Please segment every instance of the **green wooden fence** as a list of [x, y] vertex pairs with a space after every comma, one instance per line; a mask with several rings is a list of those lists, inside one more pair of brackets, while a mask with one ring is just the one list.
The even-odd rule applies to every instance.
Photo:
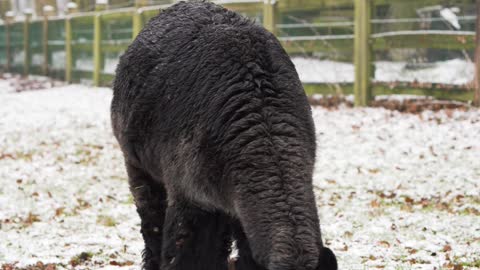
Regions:
[[[435, 85], [427, 88], [413, 87], [408, 85], [391, 88], [384, 84], [373, 83], [373, 51], [388, 50], [394, 48], [421, 48], [457, 50], [474, 50], [477, 46], [475, 32], [461, 31], [454, 32], [436, 31], [407, 31], [373, 32], [377, 27], [378, 20], [372, 19], [372, 13], [377, 7], [390, 3], [385, 0], [241, 0], [237, 2], [224, 2], [223, 6], [253, 18], [278, 36], [288, 53], [293, 55], [301, 53], [339, 51], [339, 57], [352, 57], [355, 64], [355, 84], [338, 84], [334, 87], [327, 84], [304, 84], [307, 93], [336, 94], [340, 88], [342, 94], [355, 94], [355, 105], [366, 106], [375, 95], [386, 94], [403, 94], [428, 95], [443, 99], [466, 101], [473, 101], [475, 91], [471, 88], [454, 87], [448, 90]], [[34, 20], [16, 21], [0, 24], [0, 66], [3, 71], [16, 73], [45, 75], [75, 83], [90, 83], [96, 86], [109, 85], [113, 79], [115, 63], [147, 21], [169, 5], [151, 6], [144, 6], [145, 1], [137, 0], [135, 7], [110, 10], [99, 7], [96, 12], [75, 13], [60, 17], [47, 17]], [[284, 23], [290, 19], [283, 18], [282, 14], [290, 13], [295, 14], [303, 10], [323, 10], [334, 6], [342, 8], [334, 11], [336, 16], [352, 17], [352, 21], [321, 21], [310, 27], [306, 24]], [[439, 0], [421, 0], [436, 4]]]

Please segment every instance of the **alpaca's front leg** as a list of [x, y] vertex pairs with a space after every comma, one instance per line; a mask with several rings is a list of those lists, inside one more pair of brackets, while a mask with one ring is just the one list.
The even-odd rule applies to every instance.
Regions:
[[131, 165], [127, 164], [127, 172], [128, 172], [130, 188], [134, 198], [138, 213], [141, 219], [141, 231], [145, 244], [145, 248], [143, 254], [143, 269], [148, 270], [159, 270], [161, 265], [162, 241], [162, 237], [163, 227], [167, 202], [166, 201], [166, 192], [163, 186], [157, 182], [144, 171]]

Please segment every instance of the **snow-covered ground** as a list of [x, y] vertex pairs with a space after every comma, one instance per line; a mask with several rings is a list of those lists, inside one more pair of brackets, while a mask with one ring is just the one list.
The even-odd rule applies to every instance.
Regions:
[[[324, 239], [337, 255], [341, 269], [452, 269], [455, 265], [464, 269], [480, 268], [480, 110], [425, 112], [419, 115], [403, 114], [382, 109], [357, 109], [341, 108], [337, 110], [313, 108], [318, 138], [318, 155], [314, 178]], [[139, 221], [128, 188], [121, 154], [110, 129], [109, 112], [111, 90], [104, 88], [89, 88], [82, 86], [69, 86], [40, 91], [13, 93], [5, 81], [0, 81], [0, 265], [17, 263], [18, 267], [40, 262], [58, 264], [57, 269], [69, 268], [78, 263], [77, 269], [138, 269], [142, 244], [139, 228]]]
[[[390, 62], [384, 61], [375, 63], [375, 80], [379, 82], [407, 82], [436, 83], [462, 85], [470, 83], [474, 78], [475, 69], [474, 64], [460, 59], [432, 63], [428, 67], [421, 69], [407, 69], [407, 62]], [[354, 65], [351, 63], [345, 63], [326, 60], [319, 60], [311, 58], [306, 58], [296, 57], [292, 59], [297, 69], [302, 82], [311, 83], [354, 83]]]

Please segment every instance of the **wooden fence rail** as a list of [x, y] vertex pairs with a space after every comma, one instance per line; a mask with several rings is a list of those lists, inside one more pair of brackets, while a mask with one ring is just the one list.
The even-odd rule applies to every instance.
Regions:
[[[326, 84], [304, 84], [307, 93], [338, 93], [339, 88], [343, 94], [355, 94], [355, 106], [367, 106], [374, 96], [380, 94], [402, 94], [431, 95], [438, 98], [467, 101], [480, 105], [480, 76], [476, 76], [475, 91], [458, 87], [449, 90], [439, 89], [434, 84], [431, 88], [405, 87], [390, 89], [385, 85], [373, 83], [374, 72], [373, 57], [373, 50], [387, 50], [393, 48], [421, 48], [459, 50], [477, 50], [477, 62], [476, 66], [480, 71], [480, 41], [478, 27], [477, 32], [459, 31], [398, 31], [372, 34], [372, 25], [395, 22], [391, 20], [372, 19], [373, 0], [354, 0], [354, 22], [342, 22], [307, 24], [278, 24], [281, 11], [301, 10], [303, 4], [322, 8], [334, 5], [347, 6], [352, 0], [240, 0], [235, 2], [227, 1], [215, 1], [228, 8], [242, 12], [253, 12], [263, 14], [263, 26], [276, 35], [285, 30], [307, 27], [313, 28], [332, 27], [345, 34], [299, 36], [283, 36], [279, 38], [287, 51], [292, 54], [319, 51], [339, 50], [353, 52], [355, 69], [354, 84], [337, 84], [333, 87]], [[98, 6], [95, 12], [81, 13], [72, 12], [63, 17], [50, 16], [46, 14], [39, 20], [31, 20], [30, 16], [25, 16], [25, 21], [16, 21], [11, 18], [0, 25], [0, 30], [4, 36], [0, 45], [0, 53], [4, 55], [3, 67], [4, 71], [17, 73], [46, 75], [64, 79], [68, 82], [80, 82], [84, 79], [89, 79], [95, 86], [106, 85], [113, 77], [113, 72], [105, 70], [105, 54], [118, 55], [123, 52], [134, 37], [138, 34], [145, 23], [168, 5], [156, 6], [145, 6], [146, 0], [135, 0], [135, 7], [112, 10], [106, 10], [106, 5]], [[31, 28], [34, 24], [40, 26], [41, 35], [33, 37], [32, 33], [35, 29]], [[32, 63], [32, 37], [37, 47], [35, 59]], [[63, 61], [63, 74], [59, 75], [59, 61]], [[38, 49], [43, 53], [43, 62], [39, 64]], [[418, 20], [414, 18], [404, 18], [405, 23]], [[17, 55], [23, 55], [23, 63], [19, 63]], [[471, 16], [462, 19], [472, 21], [476, 19]], [[75, 66], [78, 61], [83, 62], [83, 67]], [[354, 34], [346, 33], [354, 26]], [[376, 5], [384, 0], [375, 0]]]

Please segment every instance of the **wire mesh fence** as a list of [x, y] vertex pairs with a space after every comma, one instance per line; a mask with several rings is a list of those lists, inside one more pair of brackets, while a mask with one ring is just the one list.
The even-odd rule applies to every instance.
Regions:
[[[376, 39], [374, 49], [374, 63], [375, 71], [374, 82], [388, 84], [388, 88], [393, 91], [407, 88], [413, 93], [426, 89], [437, 89], [437, 95], [441, 95], [442, 91], [455, 91], [459, 89], [473, 89], [474, 69], [475, 6], [475, 1], [467, 0], [435, 1], [420, 0], [418, 1], [394, 1], [388, 5], [377, 4], [372, 20], [372, 36]], [[376, 0], [375, 4], [383, 1]]]
[[48, 74], [50, 77], [62, 80], [65, 80], [65, 66], [66, 60], [65, 41], [66, 37], [65, 32], [65, 18], [53, 18], [48, 20], [48, 32], [47, 36], [48, 48], [47, 52], [48, 66]]
[[349, 94], [353, 92], [352, 84], [354, 80], [353, 51], [354, 29], [354, 5], [353, 1], [330, 2], [326, 5], [320, 5], [312, 1], [295, 9], [280, 9], [277, 27], [277, 34], [292, 58], [306, 89], [307, 93], [311, 94], [315, 92], [326, 94]]
[[133, 23], [131, 18], [133, 15], [134, 10], [125, 10], [125, 11], [114, 13], [109, 13], [102, 15], [101, 20], [102, 35], [101, 40], [101, 71], [102, 75], [100, 78], [100, 84], [105, 85], [110, 85], [115, 73], [115, 70], [121, 54], [126, 50], [132, 39], [133, 33]]
[[93, 53], [94, 23], [94, 16], [92, 13], [87, 15], [77, 16], [72, 17], [71, 20], [72, 34], [72, 38], [71, 43], [72, 49], [71, 62], [72, 60], [71, 81], [76, 82], [92, 84], [94, 62]]
[[44, 75], [44, 70], [43, 72], [45, 58], [43, 50], [43, 21], [37, 20], [29, 23], [29, 44], [28, 44], [30, 52], [28, 55], [30, 59], [28, 60], [30, 63], [30, 68], [29, 73], [36, 75]]
[[4, 72], [6, 71], [7, 61], [7, 37], [6, 26], [4, 25], [0, 25], [0, 72]]
[[[355, 85], [364, 85], [374, 95], [398, 93], [403, 94], [429, 95], [441, 98], [468, 101], [473, 99], [473, 83], [475, 71], [474, 59], [476, 21], [475, 0], [421, 0], [415, 1], [355, 0], [284, 0], [278, 1], [264, 0], [222, 0], [217, 2], [254, 20], [276, 34], [295, 64], [307, 93], [334, 94], [347, 95], [359, 92]], [[0, 25], [0, 47], [1, 51], [0, 64], [5, 67], [10, 62], [10, 72], [21, 73], [28, 69], [32, 74], [42, 74], [48, 71], [49, 76], [74, 82], [93, 83], [97, 85], [109, 85], [112, 81], [118, 60], [140, 28], [163, 9], [172, 4], [171, 0], [121, 0], [113, 2], [108, 11], [82, 13], [60, 17], [49, 18], [47, 27], [43, 27], [41, 20], [28, 23], [17, 21], [8, 26]], [[91, 10], [92, 0], [83, 0], [78, 3], [85, 10]], [[368, 12], [372, 14], [359, 13], [359, 6], [368, 3]], [[28, 41], [28, 55], [24, 50], [24, 40]], [[28, 40], [23, 36], [27, 24]], [[4, 46], [10, 40], [9, 50]], [[9, 61], [5, 55], [9, 51]], [[362, 73], [363, 69], [372, 71]], [[46, 39], [47, 45], [41, 46]]]
[[10, 32], [9, 30], [10, 40], [10, 70], [15, 73], [23, 74], [24, 70], [25, 51], [24, 50], [24, 22], [14, 22], [9, 26]]

